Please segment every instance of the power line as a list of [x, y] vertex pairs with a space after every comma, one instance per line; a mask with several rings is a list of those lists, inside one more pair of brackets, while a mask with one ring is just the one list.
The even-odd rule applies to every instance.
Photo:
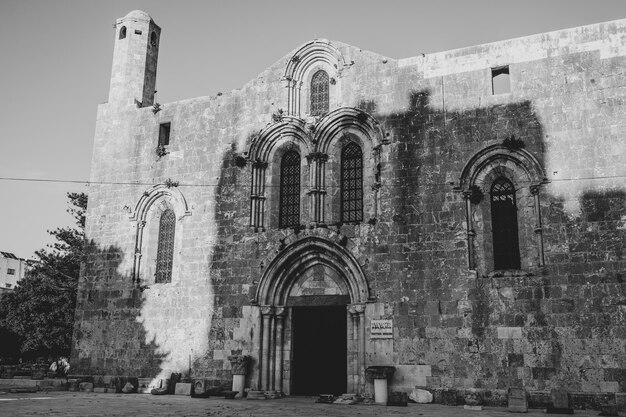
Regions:
[[[51, 183], [83, 184], [87, 186], [96, 185], [115, 185], [138, 186], [154, 186], [156, 183], [151, 183], [138, 181], [132, 182], [104, 181], [73, 180], [51, 179], [16, 177], [0, 177], [0, 181], [32, 182]], [[626, 178], [626, 175], [608, 175], [606, 176], [596, 176], [573, 178], [556, 178], [548, 181], [551, 182], [584, 181], [590, 180], [611, 179]], [[219, 187], [225, 185], [221, 184], [197, 183], [198, 184], [180, 182], [175, 186], [184, 187]], [[423, 185], [442, 186], [450, 186], [456, 184], [451, 182], [439, 183], [428, 182]], [[340, 185], [326, 185], [325, 188], [340, 188]], [[276, 188], [281, 185], [272, 185], [266, 184], [265, 188]], [[383, 187], [396, 187], [401, 185], [391, 184], [384, 184]], [[244, 186], [249, 187], [249, 184]]]

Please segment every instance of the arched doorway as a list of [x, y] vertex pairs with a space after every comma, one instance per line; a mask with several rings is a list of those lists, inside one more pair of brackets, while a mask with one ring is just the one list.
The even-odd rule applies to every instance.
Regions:
[[320, 237], [306, 237], [285, 248], [269, 265], [262, 278], [257, 291], [257, 300], [261, 307], [261, 334], [259, 350], [260, 374], [259, 386], [263, 390], [274, 390], [295, 395], [314, 395], [325, 393], [362, 392], [364, 387], [365, 327], [364, 312], [369, 293], [362, 269], [352, 254], [343, 247]]

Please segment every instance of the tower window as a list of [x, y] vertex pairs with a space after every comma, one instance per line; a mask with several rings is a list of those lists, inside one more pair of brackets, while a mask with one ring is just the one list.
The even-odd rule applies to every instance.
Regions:
[[505, 66], [497, 67], [491, 69], [492, 81], [492, 95], [511, 93], [510, 84], [509, 65]]
[[7, 274], [10, 275], [15, 275], [15, 269], [9, 268], [7, 270]]
[[300, 155], [295, 150], [290, 150], [284, 154], [281, 160], [280, 177], [280, 195], [279, 218], [279, 227], [282, 228], [298, 226], [300, 222], [299, 214], [300, 204]]
[[329, 75], [324, 71], [319, 69], [313, 76], [311, 80], [311, 89], [310, 114], [313, 116], [320, 116], [328, 112], [329, 108]]
[[158, 145], [161, 146], [165, 146], [169, 145], [170, 141], [170, 133], [171, 123], [167, 122], [169, 123], [164, 123], [160, 124], [159, 130], [159, 134]]
[[122, 26], [120, 29], [119, 34], [119, 39], [125, 39], [126, 37], [126, 30], [127, 32], [126, 26]]
[[520, 258], [518, 232], [517, 211], [514, 186], [508, 179], [501, 177], [493, 182], [491, 189], [491, 206], [492, 228], [493, 244], [494, 266], [495, 270], [510, 269], [520, 269]]
[[176, 220], [174, 211], [170, 209], [166, 209], [162, 214], [160, 218], [159, 227], [156, 264], [155, 281], [157, 283], [162, 283], [171, 282], [173, 260], [174, 246], [175, 226]]
[[363, 213], [363, 165], [361, 148], [355, 143], [351, 143], [342, 148], [341, 159], [341, 221], [345, 223], [362, 221]]
[[157, 36], [155, 32], [153, 31], [151, 34], [150, 39], [150, 43], [152, 47], [156, 47], [157, 45]]

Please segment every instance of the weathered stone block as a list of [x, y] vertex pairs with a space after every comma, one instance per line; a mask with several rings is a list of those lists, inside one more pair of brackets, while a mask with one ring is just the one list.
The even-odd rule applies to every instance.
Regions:
[[184, 395], [189, 396], [191, 395], [192, 385], [193, 384], [189, 383], [178, 382], [177, 384], [176, 382], [174, 394], [177, 395]]
[[508, 408], [509, 412], [520, 413], [524, 413], [528, 412], [528, 402], [526, 390], [522, 388], [509, 388], [508, 393]]

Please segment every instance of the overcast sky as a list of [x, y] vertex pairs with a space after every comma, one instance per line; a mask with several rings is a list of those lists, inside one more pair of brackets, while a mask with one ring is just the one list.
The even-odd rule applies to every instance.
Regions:
[[[157, 77], [158, 101], [164, 103], [186, 98], [226, 92], [240, 87], [289, 51], [314, 38], [325, 38], [344, 42], [394, 58], [401, 58], [616, 19], [626, 18], [626, 0], [551, 0], [531, 1], [443, 0], [369, 1], [365, 0], [267, 1], [176, 1], [0, 0], [0, 177], [88, 181], [97, 104], [107, 101], [114, 37], [113, 22], [133, 9], [147, 11], [162, 29]], [[65, 211], [67, 191], [90, 191], [84, 184], [0, 180], [0, 249], [27, 258], [51, 241], [45, 230], [72, 223]]]

